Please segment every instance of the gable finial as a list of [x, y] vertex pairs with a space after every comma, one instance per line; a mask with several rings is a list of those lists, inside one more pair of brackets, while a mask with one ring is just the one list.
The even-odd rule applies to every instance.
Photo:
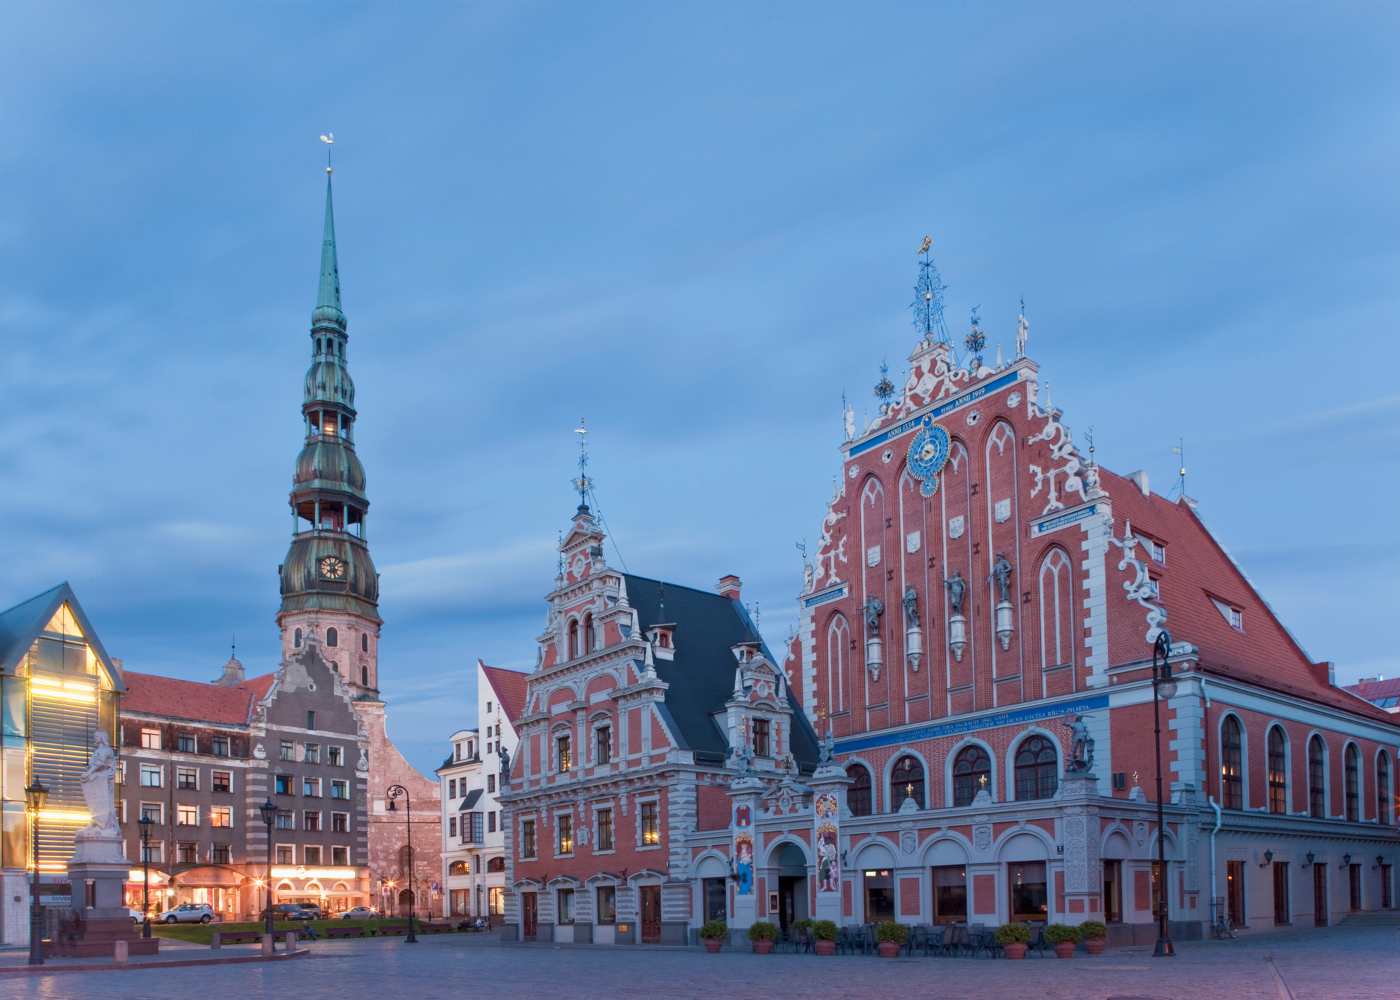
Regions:
[[915, 299], [911, 304], [914, 325], [925, 341], [949, 342], [943, 315], [943, 293], [946, 289], [931, 256], [933, 241], [931, 235], [925, 235], [917, 253], [921, 258], [919, 265], [919, 275], [915, 285]]
[[982, 353], [986, 344], [986, 337], [980, 326], [980, 306], [974, 305], [971, 310], [969, 331], [964, 340], [965, 345], [970, 354], [967, 367], [974, 375], [981, 369], [983, 358]]
[[574, 482], [575, 488], [579, 495], [579, 502], [578, 513], [585, 514], [589, 512], [587, 499], [591, 484], [591, 480], [588, 474], [587, 430], [585, 418], [581, 417], [578, 425], [575, 429], [579, 442], [578, 475]]
[[1029, 334], [1029, 324], [1025, 316], [1025, 307], [1023, 296], [1019, 303], [1019, 310], [1017, 322], [1016, 347], [1016, 355], [1018, 359], [1025, 356], [1025, 349]]
[[320, 141], [327, 146], [327, 159], [326, 174], [333, 174], [332, 151], [335, 140], [333, 133], [329, 130], [320, 134]]
[[1184, 438], [1179, 438], [1178, 446], [1173, 447], [1173, 452], [1178, 458], [1178, 481], [1176, 489], [1181, 497], [1187, 497], [1187, 470], [1184, 449]]

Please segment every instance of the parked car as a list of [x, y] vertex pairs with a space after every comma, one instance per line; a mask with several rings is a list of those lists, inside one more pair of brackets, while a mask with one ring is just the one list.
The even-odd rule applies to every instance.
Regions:
[[371, 907], [360, 905], [348, 909], [341, 914], [341, 919], [345, 920], [360, 919], [372, 919], [378, 916], [377, 911]]
[[[275, 904], [272, 908], [272, 913], [274, 920], [311, 920], [316, 919], [316, 915], [301, 904], [295, 903], [286, 903], [282, 904]], [[263, 909], [260, 914], [259, 919], [265, 919], [268, 910]]]
[[319, 904], [311, 903], [302, 903], [298, 904], [304, 912], [311, 914], [310, 919], [320, 920], [324, 918], [324, 912]]
[[137, 908], [129, 907], [128, 912], [131, 919], [135, 924], [141, 924], [144, 920], [144, 912]]
[[207, 904], [191, 903], [183, 903], [159, 914], [154, 920], [168, 924], [195, 922], [207, 924], [213, 920], [214, 916], [211, 906]]

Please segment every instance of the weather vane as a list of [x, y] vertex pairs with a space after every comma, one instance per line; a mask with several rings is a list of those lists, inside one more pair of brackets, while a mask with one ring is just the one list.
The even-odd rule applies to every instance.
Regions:
[[894, 395], [895, 388], [888, 375], [888, 364], [882, 361], [880, 368], [881, 377], [874, 389], [874, 393], [883, 405], [887, 405]]
[[1178, 458], [1179, 463], [1177, 472], [1178, 476], [1177, 490], [1182, 497], [1186, 497], [1187, 471], [1184, 449], [1184, 438], [1179, 438], [1178, 446], [1173, 448], [1173, 452]]
[[327, 163], [326, 172], [329, 174], [333, 172], [332, 157], [331, 159], [332, 150], [335, 140], [333, 132], [327, 131], [320, 134], [320, 141], [327, 145]]
[[982, 367], [982, 353], [986, 344], [986, 338], [979, 324], [979, 314], [980, 306], [973, 306], [971, 311], [970, 330], [965, 338], [964, 343], [971, 355], [968, 368], [974, 373]]
[[573, 482], [579, 494], [580, 500], [579, 508], [581, 512], [588, 510], [587, 499], [587, 493], [591, 486], [591, 481], [587, 473], [588, 464], [586, 420], [581, 416], [579, 426], [574, 429], [579, 438], [578, 478]]
[[926, 234], [917, 252], [922, 258], [919, 263], [919, 276], [915, 286], [915, 299], [911, 304], [914, 325], [925, 339], [935, 339], [947, 344], [947, 332], [943, 317], [943, 292], [946, 288], [931, 257], [932, 237]]

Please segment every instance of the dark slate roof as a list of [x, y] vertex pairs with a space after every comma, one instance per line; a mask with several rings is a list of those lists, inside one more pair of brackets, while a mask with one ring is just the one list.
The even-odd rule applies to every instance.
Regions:
[[67, 581], [0, 613], [0, 673], [12, 673], [20, 660], [61, 605], [67, 603], [86, 640], [112, 680], [114, 691], [125, 692], [125, 685], [121, 673], [112, 662], [102, 645]]
[[[665, 703], [676, 734], [699, 761], [722, 762], [728, 751], [727, 739], [713, 717], [732, 695], [736, 662], [731, 647], [739, 642], [762, 640], [741, 603], [714, 593], [628, 574], [625, 579], [629, 604], [637, 611], [642, 632], [657, 623], [675, 623], [675, 659], [655, 659], [656, 674], [669, 685]], [[789, 687], [788, 698], [793, 714], [792, 750], [801, 770], [811, 770], [818, 757], [816, 736]], [[781, 664], [763, 644], [763, 656], [781, 672]]]
[[459, 812], [468, 811], [478, 802], [482, 795], [482, 789], [474, 789], [469, 792], [459, 808]]

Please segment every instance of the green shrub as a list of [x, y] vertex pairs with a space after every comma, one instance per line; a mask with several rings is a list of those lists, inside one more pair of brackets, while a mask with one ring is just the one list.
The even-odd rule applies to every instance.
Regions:
[[883, 921], [875, 927], [875, 935], [878, 942], [891, 942], [902, 946], [907, 942], [909, 935], [909, 929], [902, 924], [892, 921]]
[[722, 940], [726, 938], [728, 934], [728, 929], [726, 924], [723, 920], [714, 919], [706, 922], [701, 929], [700, 934], [701, 938], [708, 940]]
[[810, 931], [814, 923], [814, 920], [810, 918], [804, 918], [795, 922], [794, 929], [800, 931]]
[[748, 937], [751, 942], [776, 940], [778, 936], [778, 927], [771, 922], [759, 921], [751, 925], [748, 929]]
[[826, 941], [836, 941], [838, 934], [838, 930], [837, 926], [833, 921], [827, 920], [819, 920], [812, 923], [812, 933], [817, 940]]
[[1050, 944], [1076, 943], [1080, 940], [1081, 932], [1078, 926], [1062, 924], [1049, 924], [1045, 930], [1045, 938]]
[[1107, 930], [1105, 923], [1094, 921], [1087, 921], [1078, 926], [1083, 940], [1102, 939], [1106, 938]]
[[1028, 944], [1031, 939], [1030, 928], [1022, 923], [1007, 923], [1001, 925], [996, 932], [996, 939], [999, 944], [1003, 945], [1020, 943], [1021, 944]]

